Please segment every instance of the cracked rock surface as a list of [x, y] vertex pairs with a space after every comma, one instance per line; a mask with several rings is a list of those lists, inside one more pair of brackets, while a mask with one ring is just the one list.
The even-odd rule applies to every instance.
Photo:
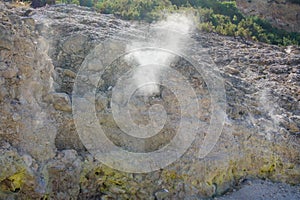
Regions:
[[[115, 49], [125, 48], [121, 44], [134, 38], [144, 38], [148, 24], [124, 21], [109, 15], [103, 15], [83, 7], [59, 5], [28, 11], [28, 8], [13, 8], [1, 2], [0, 7], [0, 158], [0, 199], [183, 199], [213, 198], [242, 185], [246, 179], [270, 179], [271, 181], [295, 185], [300, 185], [300, 49], [292, 46], [289, 52], [283, 47], [251, 42], [245, 43], [234, 38], [199, 32], [191, 35], [195, 42], [186, 47], [195, 52], [193, 56], [200, 62], [214, 62], [224, 81], [226, 97], [226, 120], [220, 137], [213, 149], [205, 158], [199, 159], [196, 153], [206, 132], [200, 130], [195, 141], [182, 157], [163, 169], [144, 174], [119, 172], [104, 165], [89, 153], [79, 136], [72, 115], [72, 93], [77, 74], [87, 56], [94, 52], [105, 39], [112, 38], [120, 43]], [[160, 104], [164, 106], [171, 117], [164, 128], [161, 136], [151, 138], [145, 142], [127, 136], [121, 132], [112, 116], [110, 104], [111, 91], [116, 81], [117, 76], [130, 68], [124, 61], [118, 59], [103, 71], [95, 99], [95, 108], [98, 119], [110, 140], [125, 150], [149, 152], [160, 148], [173, 137], [178, 125], [178, 102], [169, 90], [163, 88], [160, 95], [146, 101], [150, 104]], [[179, 59], [171, 66], [184, 75], [200, 98], [201, 114], [194, 119], [183, 118], [190, 121], [193, 127], [195, 120], [201, 120], [206, 128], [210, 124], [211, 101], [205, 79], [193, 69], [190, 63], [183, 59]], [[137, 97], [132, 101], [137, 108], [134, 120], [138, 123], [147, 124], [147, 117], [143, 99]], [[299, 199], [298, 187], [283, 186], [288, 199]], [[206, 57], [202, 56], [201, 52], [205, 52]], [[94, 135], [88, 135], [93, 140]], [[282, 194], [281, 199], [286, 199]]]

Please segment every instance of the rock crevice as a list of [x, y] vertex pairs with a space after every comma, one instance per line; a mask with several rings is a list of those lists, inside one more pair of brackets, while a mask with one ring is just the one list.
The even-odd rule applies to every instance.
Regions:
[[[249, 42], [245, 44], [233, 38], [220, 36], [216, 34], [197, 32], [192, 35], [196, 42], [189, 44], [188, 48], [200, 53], [191, 56], [202, 62], [214, 62], [224, 81], [226, 96], [226, 119], [221, 136], [212, 151], [202, 160], [196, 154], [206, 132], [199, 132], [195, 141], [181, 158], [167, 167], [147, 174], [134, 174], [121, 172], [108, 167], [93, 158], [82, 143], [75, 126], [72, 114], [72, 93], [77, 74], [87, 56], [92, 57], [97, 49], [104, 52], [106, 56], [112, 55], [99, 46], [108, 37], [120, 42], [113, 47], [120, 50], [122, 42], [145, 37], [149, 24], [124, 22], [109, 15], [103, 15], [82, 7], [59, 5], [33, 10], [24, 18], [27, 8], [8, 8], [5, 3], [0, 3], [0, 146], [0, 164], [5, 167], [0, 172], [0, 198], [5, 199], [23, 198], [78, 199], [150, 199], [161, 199], [206, 198], [222, 194], [247, 179], [256, 178], [269, 179], [296, 185], [300, 183], [300, 137], [300, 59], [298, 47], [285, 48], [266, 44]], [[104, 70], [99, 82], [95, 105], [99, 122], [104, 127], [108, 138], [127, 151], [152, 151], [161, 147], [174, 136], [178, 120], [178, 102], [169, 90], [162, 88], [162, 93], [147, 101], [151, 104], [162, 104], [171, 116], [164, 129], [163, 137], [151, 138], [140, 148], [136, 141], [123, 134], [112, 117], [110, 100], [113, 87], [119, 74], [131, 68], [122, 59], [117, 59]], [[197, 117], [207, 128], [210, 121], [211, 104], [208, 87], [200, 73], [195, 72], [190, 63], [182, 59], [172, 62], [172, 68], [186, 76], [187, 81], [193, 86], [201, 104], [201, 114]], [[138, 107], [143, 104], [143, 99], [133, 98], [137, 110], [135, 119], [137, 123], [147, 124], [148, 118], [143, 115], [145, 111]], [[97, 69], [97, 63], [91, 63], [89, 67]], [[195, 120], [183, 117], [183, 120]]]

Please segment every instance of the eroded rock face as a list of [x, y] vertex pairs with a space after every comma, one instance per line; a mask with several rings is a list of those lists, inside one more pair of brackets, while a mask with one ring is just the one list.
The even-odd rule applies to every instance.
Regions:
[[[224, 80], [227, 104], [225, 125], [218, 141], [213, 150], [204, 158], [200, 160], [196, 154], [202, 141], [203, 132], [199, 133], [195, 141], [184, 155], [166, 168], [145, 174], [125, 173], [110, 168], [102, 164], [90, 155], [83, 144], [76, 130], [71, 109], [73, 86], [79, 69], [88, 55], [93, 55], [99, 44], [107, 38], [113, 38], [121, 43], [114, 48], [119, 49], [126, 48], [120, 44], [134, 38], [142, 38], [147, 25], [143, 24], [138, 25], [120, 20], [108, 15], [102, 15], [80, 7], [59, 5], [30, 12], [29, 17], [22, 17], [28, 8], [9, 9], [0, 2], [1, 13], [0, 66], [0, 108], [1, 118], [0, 127], [1, 151], [0, 158], [1, 166], [5, 166], [0, 172], [0, 182], [1, 198], [22, 198], [26, 197], [64, 199], [68, 198], [89, 199], [127, 199], [165, 199], [202, 198], [221, 194], [247, 178], [263, 178], [299, 185], [300, 175], [299, 151], [300, 113], [299, 103], [300, 97], [300, 57], [296, 47], [285, 48], [258, 43], [245, 44], [232, 38], [204, 33], [196, 33], [192, 36], [197, 42], [187, 46], [197, 52], [193, 57], [199, 61], [214, 61]], [[112, 116], [110, 103], [111, 91], [119, 75], [130, 68], [123, 60], [117, 60], [104, 70], [98, 86], [95, 108], [99, 122], [104, 128], [109, 139], [126, 150], [146, 152], [160, 148], [173, 137], [174, 128], [178, 125], [178, 102], [170, 91], [163, 88], [161, 94], [147, 100], [151, 105], [157, 103], [166, 107], [169, 114], [174, 117], [169, 121], [161, 138], [152, 138], [141, 145], [121, 132]], [[194, 71], [189, 62], [179, 59], [172, 64], [174, 69], [185, 75], [201, 99], [202, 111], [199, 119], [208, 126], [210, 121], [211, 103], [207, 86], [201, 76]], [[136, 98], [132, 100], [137, 108], [134, 119], [138, 123], [147, 124], [146, 110], [142, 107], [144, 99]], [[89, 68], [98, 70], [97, 63], [90, 63]], [[91, 139], [96, 136], [90, 135]]]
[[2, 8], [1, 17], [1, 41], [5, 41], [1, 46], [1, 96], [1, 139], [6, 140], [15, 146], [29, 153], [37, 159], [43, 161], [54, 157], [56, 147], [53, 143], [55, 137], [57, 127], [53, 120], [51, 114], [54, 110], [44, 101], [44, 97], [53, 90], [52, 86], [53, 80], [51, 75], [54, 69], [50, 58], [47, 53], [48, 49], [48, 42], [40, 36], [35, 31], [34, 19], [21, 16], [8, 10], [3, 10], [3, 4], [1, 4]]
[[288, 31], [296, 32], [300, 32], [300, 3], [291, 3], [291, 1], [285, 0], [250, 0], [246, 1], [242, 0], [237, 0], [237, 5], [240, 10], [244, 13], [248, 15], [256, 15], [266, 19], [274, 26]]

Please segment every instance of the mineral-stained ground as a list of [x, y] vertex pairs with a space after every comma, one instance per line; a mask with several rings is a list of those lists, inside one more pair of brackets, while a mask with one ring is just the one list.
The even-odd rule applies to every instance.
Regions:
[[[200, 159], [196, 153], [201, 142], [201, 136], [207, 134], [201, 130], [192, 145], [181, 158], [165, 168], [148, 173], [127, 173], [115, 170], [103, 164], [92, 156], [81, 141], [75, 126], [72, 113], [72, 93], [77, 74], [86, 57], [106, 39], [113, 38], [121, 43], [118, 48], [125, 48], [121, 44], [134, 38], [142, 37], [148, 25], [142, 23], [123, 21], [109, 15], [103, 15], [83, 7], [58, 5], [32, 10], [28, 8], [13, 8], [8, 4], [0, 3], [0, 158], [0, 199], [201, 199], [208, 198], [249, 199], [249, 186], [258, 199], [266, 195], [264, 199], [299, 199], [300, 165], [300, 50], [295, 47], [281, 47], [241, 40], [237, 38], [225, 37], [210, 33], [195, 32], [192, 37], [195, 42], [186, 47], [193, 50], [194, 55], [189, 55], [199, 61], [214, 62], [224, 82], [226, 98], [226, 112], [225, 123], [217, 143], [208, 155]], [[96, 99], [96, 110], [99, 121], [107, 135], [115, 144], [131, 151], [152, 151], [159, 148], [172, 137], [176, 128], [176, 116], [164, 128], [163, 136], [149, 139], [141, 149], [136, 141], [123, 135], [112, 118], [109, 100], [111, 95], [109, 86], [114, 86], [116, 79], [115, 75], [129, 67], [120, 60], [115, 60], [105, 71], [100, 79]], [[211, 101], [208, 88], [201, 74], [194, 72], [188, 61], [179, 59], [173, 63], [175, 70], [184, 74], [199, 96], [202, 110], [198, 118], [206, 125], [210, 124]], [[166, 101], [167, 112], [172, 116], [179, 111], [174, 96], [166, 89], [162, 89], [162, 94], [150, 101], [161, 103]], [[148, 119], [137, 116], [138, 123], [146, 123]], [[230, 196], [218, 197], [227, 192], [233, 192]], [[261, 179], [279, 183], [265, 182], [261, 184]], [[241, 185], [243, 189], [235, 192]], [[134, 99], [138, 105], [139, 99]]]

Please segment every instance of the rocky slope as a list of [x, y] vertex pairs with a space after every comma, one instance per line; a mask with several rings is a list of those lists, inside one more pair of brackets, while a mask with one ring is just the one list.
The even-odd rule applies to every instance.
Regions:
[[300, 30], [300, 4], [293, 3], [287, 0], [251, 0], [247, 1], [241, 0], [237, 0], [237, 5], [240, 10], [244, 13], [248, 15], [256, 15], [266, 19], [273, 25], [278, 28], [288, 30], [286, 31], [299, 32]]
[[[118, 42], [116, 50], [126, 48], [121, 44], [133, 38], [142, 38], [149, 25], [126, 22], [109, 15], [102, 15], [85, 8], [59, 5], [35, 10], [24, 8], [12, 8], [0, 2], [0, 85], [0, 111], [1, 115], [0, 128], [0, 161], [2, 167], [0, 173], [0, 199], [130, 199], [197, 199], [218, 196], [238, 185], [246, 179], [253, 178], [262, 178], [296, 185], [300, 183], [300, 143], [299, 139], [300, 125], [300, 53], [296, 47], [286, 48], [258, 43], [244, 42], [237, 39], [204, 33], [193, 33], [194, 42], [186, 48], [193, 50], [193, 57], [200, 62], [208, 62], [212, 58], [224, 80], [226, 97], [226, 119], [221, 136], [213, 149], [206, 157], [199, 159], [196, 154], [204, 133], [199, 132], [193, 144], [182, 157], [167, 167], [148, 173], [127, 173], [112, 169], [102, 164], [88, 152], [77, 132], [72, 114], [72, 92], [76, 76], [81, 66], [86, 65], [86, 58], [92, 56], [96, 49], [108, 56], [112, 53], [97, 46], [107, 38], [112, 38]], [[101, 95], [96, 97], [96, 109], [98, 118], [109, 138], [124, 149], [135, 151], [152, 151], [160, 147], [171, 138], [178, 121], [170, 121], [166, 127], [163, 137], [152, 138], [144, 143], [143, 149], [139, 149], [138, 141], [128, 138], [122, 134], [113, 119], [108, 101], [110, 96], [110, 86], [114, 86], [115, 75], [129, 69], [122, 61], [117, 61], [104, 71], [98, 91]], [[212, 111], [208, 88], [205, 84], [205, 79], [195, 72], [185, 60], [178, 59], [173, 68], [187, 76], [198, 95], [202, 96], [203, 112], [197, 119], [203, 121], [205, 128], [209, 125], [209, 115]], [[178, 110], [176, 102], [168, 90], [163, 90], [162, 95], [152, 100], [168, 107], [168, 114], [176, 114]], [[143, 123], [148, 121], [142, 117], [136, 119]], [[162, 103], [169, 100], [169, 104]], [[96, 136], [90, 135], [91, 139]]]

